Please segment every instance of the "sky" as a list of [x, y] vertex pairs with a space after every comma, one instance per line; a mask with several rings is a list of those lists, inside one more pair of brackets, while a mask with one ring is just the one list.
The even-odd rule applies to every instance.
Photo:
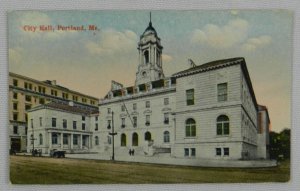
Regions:
[[[127, 86], [134, 85], [138, 62], [138, 54], [137, 45], [140, 36], [148, 26], [149, 20], [149, 11], [11, 11], [8, 15], [9, 71], [40, 80], [56, 80], [58, 84], [83, 93], [100, 98], [104, 97], [110, 88], [112, 79]], [[160, 38], [163, 49], [163, 68], [165, 76], [170, 76], [176, 72], [189, 68], [188, 59], [192, 59], [197, 65], [216, 60], [234, 57], [244, 57], [247, 65], [256, 97], [258, 103], [268, 107], [273, 131], [278, 132], [285, 128], [291, 128], [291, 86], [293, 13], [285, 10], [239, 10], [205, 11], [171, 11], [152, 11], [152, 23]], [[57, 25], [64, 26], [84, 26], [85, 31], [67, 31], [57, 30]], [[38, 30], [42, 26], [52, 26], [54, 30], [46, 31]], [[97, 30], [88, 30], [89, 25], [97, 26]], [[33, 33], [33, 27], [38, 27]]]

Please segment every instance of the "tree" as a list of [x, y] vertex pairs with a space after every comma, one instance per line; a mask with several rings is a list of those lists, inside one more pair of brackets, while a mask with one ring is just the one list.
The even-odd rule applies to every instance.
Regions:
[[273, 159], [278, 159], [282, 157], [285, 159], [289, 159], [290, 157], [290, 129], [285, 128], [285, 129], [280, 132], [281, 133], [272, 132], [272, 130], [269, 134], [270, 140], [270, 158]]

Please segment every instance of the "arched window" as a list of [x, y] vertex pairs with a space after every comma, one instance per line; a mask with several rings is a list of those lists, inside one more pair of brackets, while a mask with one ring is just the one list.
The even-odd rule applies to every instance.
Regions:
[[147, 64], [149, 63], [149, 51], [147, 50], [145, 51], [144, 52], [144, 63]]
[[169, 143], [170, 141], [170, 135], [169, 131], [165, 131], [164, 134], [164, 143]]
[[194, 119], [190, 118], [186, 120], [186, 137], [195, 137], [196, 135], [196, 123]]
[[95, 145], [99, 145], [99, 137], [97, 136], [95, 136]]
[[43, 143], [43, 138], [42, 134], [39, 134], [39, 144], [42, 145]]
[[132, 136], [132, 146], [138, 146], [138, 134], [137, 133], [133, 133]]
[[121, 134], [121, 146], [126, 146], [126, 136], [123, 132], [123, 134]]
[[144, 137], [146, 141], [150, 141], [151, 139], [151, 133], [147, 131], [144, 136], [146, 137]]
[[58, 144], [58, 136], [55, 132], [53, 135], [52, 133], [52, 144]]
[[225, 115], [220, 115], [217, 119], [217, 124], [216, 122], [217, 130], [217, 135], [229, 135], [229, 118]]

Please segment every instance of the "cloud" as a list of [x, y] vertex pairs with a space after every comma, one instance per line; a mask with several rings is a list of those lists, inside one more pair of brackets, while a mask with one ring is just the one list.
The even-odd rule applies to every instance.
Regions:
[[124, 32], [120, 32], [113, 29], [106, 29], [108, 30], [103, 30], [99, 33], [99, 37], [97, 40], [93, 41], [89, 41], [84, 45], [91, 54], [105, 55], [109, 55], [119, 53], [127, 53], [133, 50], [136, 50], [137, 42], [137, 35], [133, 32], [129, 30], [125, 30]]
[[240, 43], [244, 41], [247, 37], [248, 33], [249, 25], [247, 21], [242, 19], [233, 19], [235, 20], [230, 20], [226, 25], [222, 26], [221, 27], [213, 24], [208, 24], [202, 29], [197, 29], [193, 32], [192, 37], [191, 39], [192, 43], [201, 44], [205, 44], [214, 48], [228, 48]]
[[251, 38], [246, 41], [242, 46], [243, 50], [250, 51], [254, 51], [258, 48], [259, 48], [269, 45], [272, 41], [272, 40], [271, 36], [265, 35], [261, 36], [255, 38]]
[[170, 63], [173, 59], [170, 55], [164, 54], [162, 54], [162, 59], [164, 63]]

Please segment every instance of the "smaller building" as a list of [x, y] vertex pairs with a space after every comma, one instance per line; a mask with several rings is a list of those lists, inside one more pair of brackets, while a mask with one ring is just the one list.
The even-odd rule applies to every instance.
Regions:
[[51, 102], [46, 104], [37, 106], [38, 107], [33, 108], [28, 111], [28, 125], [27, 148], [27, 152], [29, 152], [33, 149], [37, 149], [42, 151], [42, 153], [47, 154], [53, 149], [63, 150], [69, 153], [76, 153], [87, 152], [91, 149], [92, 145], [92, 128], [96, 128], [95, 123], [97, 122], [99, 113], [96, 111], [88, 110], [78, 107], [74, 106], [73, 102], [69, 102], [69, 104]]
[[258, 129], [257, 140], [258, 144], [257, 153], [257, 157], [263, 159], [268, 159], [270, 158], [269, 153], [269, 147], [270, 143], [269, 139], [270, 121], [268, 110], [266, 106], [260, 105], [258, 107]]

